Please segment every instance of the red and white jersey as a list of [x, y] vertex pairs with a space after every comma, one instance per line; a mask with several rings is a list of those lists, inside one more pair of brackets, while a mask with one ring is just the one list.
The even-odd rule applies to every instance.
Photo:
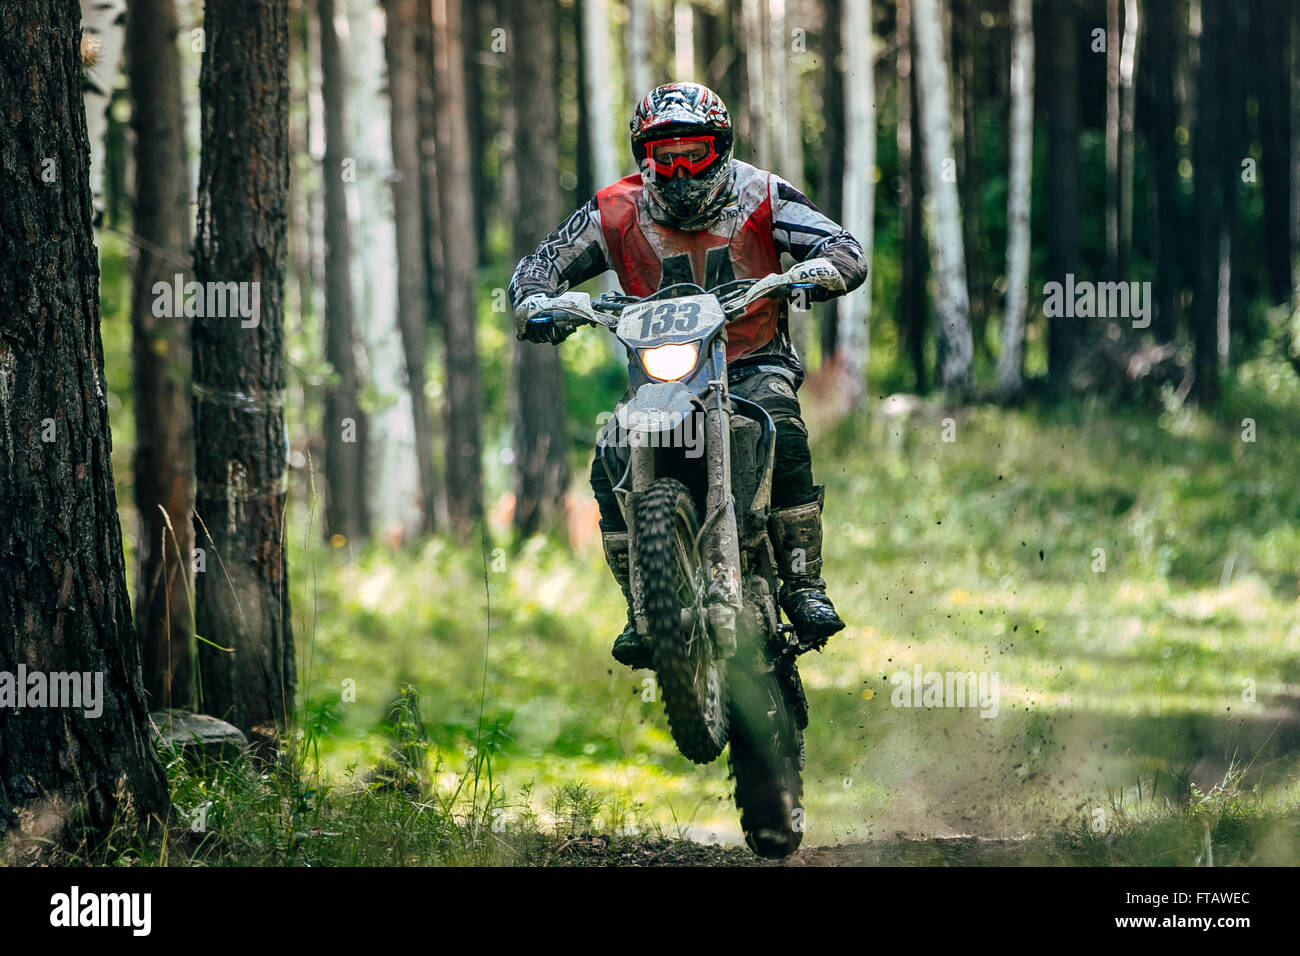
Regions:
[[[683, 231], [651, 219], [639, 174], [631, 175], [599, 191], [595, 198], [574, 213], [517, 266], [508, 291], [512, 306], [533, 294], [553, 295], [612, 268], [626, 294], [641, 297], [674, 283], [689, 282], [708, 289], [733, 279], [756, 278], [780, 271], [783, 251], [799, 261], [822, 255], [836, 263], [850, 292], [866, 278], [867, 265], [857, 240], [818, 210], [803, 194], [778, 176], [736, 159], [730, 200], [713, 224], [701, 231]], [[728, 363], [747, 357], [780, 356], [798, 368], [798, 359], [788, 338], [786, 302], [759, 300], [728, 326]]]

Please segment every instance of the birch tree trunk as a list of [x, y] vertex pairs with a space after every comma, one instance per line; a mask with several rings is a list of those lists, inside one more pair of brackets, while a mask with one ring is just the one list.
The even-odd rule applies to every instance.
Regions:
[[938, 327], [939, 382], [942, 387], [960, 393], [970, 386], [973, 347], [969, 319], [969, 306], [957, 184], [951, 172], [954, 167], [951, 133], [948, 68], [942, 53], [943, 45], [938, 0], [913, 0], [914, 24], [917, 47], [917, 75], [926, 173], [928, 234], [934, 270]]
[[1022, 389], [1023, 338], [1028, 296], [1032, 178], [1034, 43], [1032, 17], [1033, 0], [1011, 0], [1011, 19], [1012, 41], [1010, 88], [1011, 107], [1009, 157], [1008, 206], [1007, 290], [997, 374], [1000, 391], [1006, 396], [1016, 396]]
[[635, 105], [654, 85], [650, 48], [652, 23], [651, 8], [653, 0], [626, 0], [628, 19], [625, 35], [626, 39], [628, 102]]
[[1138, 0], [1124, 0], [1124, 28], [1119, 67], [1120, 98], [1119, 129], [1120, 144], [1118, 186], [1118, 259], [1117, 280], [1123, 280], [1127, 274], [1127, 265], [1132, 245], [1133, 201], [1134, 196], [1136, 81], [1141, 26]]
[[132, 379], [136, 425], [134, 490], [140, 530], [137, 552], [139, 571], [136, 606], [145, 688], [153, 707], [190, 708], [192, 701], [192, 608], [190, 583], [194, 458], [190, 394], [190, 355], [188, 326], [184, 318], [157, 318], [153, 312], [155, 282], [172, 283], [177, 273], [189, 278], [191, 261], [190, 177], [186, 153], [179, 50], [176, 43], [177, 13], [173, 0], [134, 0], [125, 30], [129, 48], [127, 63], [135, 139], [133, 228], [137, 238], [132, 300]]
[[92, 228], [92, 202], [87, 168], [89, 145], [81, 88], [76, 7], [65, 0], [28, 0], [0, 12], [0, 169], [0, 311], [0, 665], [7, 671], [29, 668], [24, 697], [34, 672], [77, 674], [77, 688], [99, 679], [98, 705], [16, 707], [11, 695], [0, 723], [0, 863], [30, 863], [50, 845], [72, 845], [81, 837], [93, 847], [151, 829], [149, 821], [167, 817], [169, 804], [166, 778], [155, 754], [129, 601], [112, 465], [99, 300], [99, 269]]
[[289, 17], [287, 0], [271, 0], [251, 6], [243, 0], [208, 0], [205, 10], [206, 43], [201, 84], [203, 123], [195, 276], [203, 289], [238, 283], [242, 289], [258, 289], [254, 316], [204, 314], [192, 324], [196, 466], [196, 539], [206, 552], [206, 570], [196, 575], [196, 629], [208, 642], [198, 646], [204, 710], [267, 742], [292, 714], [296, 674], [285, 548], [286, 469], [284, 293], [288, 193]]
[[[875, 61], [870, 0], [843, 0], [842, 42], [845, 58], [844, 88], [845, 148], [843, 195], [843, 224], [860, 242], [868, 262], [872, 259], [876, 148], [876, 122], [874, 84]], [[857, 291], [839, 301], [836, 364], [843, 377], [846, 400], [851, 410], [862, 408], [866, 392], [866, 367], [869, 344], [869, 323], [871, 315], [871, 277]]]
[[694, 14], [692, 4], [687, 0], [674, 0], [673, 7], [674, 59], [674, 81], [696, 81]]
[[125, 45], [126, 0], [82, 0], [82, 26], [81, 49], [85, 86], [83, 95], [90, 146], [90, 181], [96, 223], [100, 222], [104, 213], [106, 138], [108, 130], [108, 115], [118, 72], [121, 66]]
[[357, 183], [349, 198], [349, 222], [356, 237], [357, 256], [352, 271], [358, 314], [365, 318], [360, 324], [366, 367], [359, 368], [360, 380], [369, 382], [377, 408], [368, 417], [367, 495], [372, 528], [392, 545], [415, 536], [423, 521], [411, 398], [407, 388], [397, 306], [396, 240], [392, 209], [390, 128], [383, 48], [384, 14], [368, 0], [336, 0], [339, 11], [347, 14], [340, 24], [340, 43], [345, 61], [354, 64], [352, 94], [357, 107], [347, 119], [348, 139], [354, 152]]
[[[584, 14], [582, 42], [585, 59], [585, 74], [581, 80], [588, 105], [588, 141], [591, 151], [593, 173], [597, 190], [617, 181], [620, 166], [616, 159], [612, 124], [616, 111], [612, 101], [610, 78], [612, 74], [608, 9], [606, 0], [581, 0]], [[648, 87], [635, 96], [644, 96]]]

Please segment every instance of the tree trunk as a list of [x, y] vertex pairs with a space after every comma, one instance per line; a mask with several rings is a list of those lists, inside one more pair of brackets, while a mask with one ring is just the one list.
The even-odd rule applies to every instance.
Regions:
[[[481, 460], [481, 405], [476, 313], [473, 196], [463, 185], [468, 181], [469, 155], [462, 42], [463, 0], [434, 0], [438, 87], [438, 140], [440, 199], [444, 257], [445, 413], [445, 469], [449, 522], [457, 537], [467, 540], [474, 524], [482, 516]], [[531, 56], [529, 44], [539, 40], [510, 33], [510, 57]]]
[[[512, 6], [513, 34], [534, 38], [526, 56], [515, 56], [511, 62], [512, 95], [517, 103], [529, 102], [530, 108], [516, 112], [515, 144], [520, 180], [532, 184], [518, 191], [518, 202], [513, 221], [513, 250], [516, 260], [529, 253], [562, 217], [557, 175], [559, 156], [551, 120], [558, 108], [554, 74], [555, 49], [551, 27], [559, 10], [553, 0]], [[515, 458], [514, 481], [515, 500], [514, 525], [522, 537], [542, 527], [558, 523], [569, 478], [564, 377], [558, 349], [551, 345], [517, 342], [514, 349], [511, 403]]]
[[1011, 398], [1022, 391], [1023, 338], [1028, 299], [1032, 178], [1033, 105], [1034, 79], [1034, 45], [1032, 15], [1033, 0], [1011, 0], [1012, 42], [1010, 81], [1011, 104], [1007, 222], [1008, 238], [1006, 276], [1007, 290], [997, 374], [999, 388], [1004, 395]]
[[1174, 47], [1176, 36], [1171, 3], [1154, 3], [1149, 6], [1149, 73], [1152, 105], [1148, 137], [1151, 159], [1150, 166], [1155, 189], [1156, 221], [1156, 257], [1154, 335], [1158, 341], [1171, 342], [1176, 332], [1174, 301], [1181, 282], [1181, 257], [1179, 247], [1182, 232], [1178, 207], [1178, 176], [1177, 119], [1174, 97]]
[[678, 81], [697, 81], [694, 51], [694, 13], [690, 0], [673, 0], [673, 25], [674, 79]]
[[911, 362], [916, 392], [924, 392], [927, 387], [925, 346], [927, 326], [926, 267], [923, 245], [922, 208], [924, 185], [919, 146], [920, 134], [918, 94], [913, 68], [915, 44], [911, 13], [911, 0], [897, 0], [897, 73], [898, 77], [896, 141], [899, 158], [900, 267], [899, 335], [901, 352], [907, 355]]
[[[822, 130], [821, 153], [823, 157], [820, 204], [832, 219], [843, 223], [843, 191], [845, 175], [845, 108], [844, 97], [846, 80], [843, 59], [843, 0], [822, 0], [824, 15], [823, 47], [822, 106], [825, 119]], [[838, 328], [838, 299], [829, 299], [823, 306], [820, 341], [822, 356], [832, 356], [836, 351]]]
[[1214, 405], [1218, 399], [1217, 309], [1220, 242], [1221, 200], [1219, 176], [1221, 123], [1219, 52], [1222, 46], [1222, 0], [1202, 0], [1196, 106], [1196, 123], [1193, 142], [1195, 263], [1192, 311], [1193, 362], [1195, 373], [1193, 392], [1197, 400], [1204, 405]]
[[175, 275], [189, 276], [191, 259], [190, 178], [186, 154], [176, 11], [173, 0], [136, 0], [130, 9], [126, 29], [128, 51], [127, 60], [135, 150], [134, 225], [137, 250], [133, 272], [132, 315], [132, 379], [136, 425], [134, 495], [139, 518], [137, 616], [145, 688], [153, 707], [190, 708], [192, 701], [192, 638], [191, 567], [194, 452], [189, 387], [190, 350], [187, 324], [183, 318], [157, 318], [153, 313], [155, 283], [173, 284]]
[[1290, 71], [1286, 54], [1290, 29], [1280, 27], [1288, 21], [1291, 4], [1286, 0], [1252, 0], [1249, 14], [1252, 55], [1249, 60], [1253, 91], [1259, 102], [1259, 134], [1262, 147], [1260, 166], [1263, 194], [1264, 255], [1267, 264], [1269, 299], [1274, 304], [1289, 301], [1291, 288], [1289, 227], [1290, 199], [1289, 89]]
[[121, 65], [125, 44], [126, 0], [82, 0], [82, 26], [81, 49], [84, 78], [84, 101], [90, 145], [90, 179], [96, 222], [101, 222], [105, 209], [105, 176], [109, 122], [108, 112], [111, 106], [117, 75]]
[[[588, 143], [596, 189], [603, 188], [618, 179], [619, 164], [616, 160], [612, 124], [616, 111], [612, 103], [610, 79], [612, 68], [609, 52], [610, 35], [606, 0], [580, 0], [584, 15], [582, 35], [580, 40], [584, 53], [584, 72], [582, 78], [584, 97], [588, 105]], [[581, 202], [586, 202], [591, 196], [579, 196]], [[648, 91], [648, 87], [637, 95], [638, 99]]]
[[324, 533], [328, 540], [340, 534], [350, 543], [360, 544], [369, 534], [368, 506], [364, 474], [368, 455], [368, 421], [359, 403], [360, 391], [356, 346], [351, 237], [347, 205], [347, 183], [355, 181], [355, 159], [349, 149], [346, 124], [348, 79], [346, 62], [339, 45], [334, 0], [317, 0], [325, 141], [323, 172], [325, 203], [325, 301], [323, 335], [326, 359], [335, 377], [325, 388], [323, 412], [325, 499]]
[[1240, 43], [1240, 20], [1236, 4], [1230, 1], [1222, 6], [1218, 61], [1219, 79], [1219, 161], [1217, 173], [1220, 192], [1219, 250], [1217, 276], [1216, 327], [1216, 352], [1220, 368], [1230, 368], [1231, 313], [1234, 307], [1240, 308], [1240, 271], [1237, 267], [1240, 251], [1238, 196], [1241, 172], [1239, 158], [1249, 154], [1249, 142], [1245, 135], [1245, 115], [1240, 71], [1237, 67], [1245, 58]]
[[1106, 0], [1106, 87], [1105, 144], [1106, 188], [1105, 217], [1105, 241], [1108, 272], [1117, 281], [1123, 279], [1120, 269], [1119, 235], [1120, 129], [1120, 63], [1121, 53], [1120, 32], [1120, 0]]
[[[427, 331], [430, 314], [425, 260], [418, 89], [415, 41], [417, 28], [416, 4], [422, 0], [382, 0], [387, 23], [384, 43], [391, 111], [391, 137], [394, 169], [393, 196], [397, 248], [399, 325], [402, 337], [408, 389], [411, 399], [424, 524], [422, 530], [432, 529], [436, 506], [436, 478], [433, 463], [434, 434], [425, 391], [428, 350]], [[456, 187], [468, 191], [468, 160], [465, 165], [466, 176]]]
[[638, 103], [654, 85], [650, 48], [652, 20], [651, 11], [653, 0], [626, 0], [628, 22], [625, 31], [625, 47], [627, 59], [627, 78], [628, 82], [627, 101], [632, 104]]
[[1138, 0], [1124, 0], [1124, 25], [1119, 67], [1120, 99], [1119, 110], [1118, 225], [1118, 248], [1116, 279], [1122, 281], [1127, 277], [1132, 241], [1133, 195], [1134, 190], [1136, 79], [1140, 33], [1140, 24]]
[[[92, 845], [120, 832], [142, 833], [169, 809], [167, 784], [153, 746], [129, 601], [114, 485], [100, 324], [99, 277], [88, 172], [89, 141], [82, 99], [77, 8], [64, 0], [32, 0], [0, 8], [0, 166], [0, 300], [0, 671], [28, 678], [0, 693], [0, 860], [26, 863], [50, 844], [71, 843], [88, 825]], [[79, 701], [59, 678], [60, 701], [54, 701], [55, 672], [86, 675], [76, 686], [90, 693]]]
[[[843, 193], [844, 225], [860, 242], [868, 263], [872, 259], [875, 181], [872, 174], [876, 161], [876, 121], [874, 83], [874, 59], [871, 0], [843, 0], [842, 42], [846, 66], [844, 78], [845, 146]], [[866, 371], [869, 343], [869, 323], [872, 311], [870, 277], [856, 292], [839, 302], [837, 344], [834, 360], [840, 374], [848, 408], [854, 412], [862, 407], [866, 393]]]
[[1300, 9], [1293, 3], [1290, 9], [1290, 58], [1289, 63], [1290, 85], [1290, 192], [1289, 218], [1291, 277], [1291, 305], [1293, 315], [1300, 312]]
[[959, 87], [961, 153], [960, 198], [962, 210], [963, 241], [966, 260], [966, 279], [968, 284], [973, 343], [983, 354], [988, 355], [986, 330], [987, 326], [986, 268], [983, 247], [985, 236], [981, 205], [983, 186], [979, 161], [979, 128], [976, 100], [977, 67], [981, 62], [979, 39], [984, 31], [979, 22], [976, 0], [957, 0], [953, 20], [953, 42]]
[[770, 169], [772, 164], [771, 129], [766, 92], [765, 57], [765, 41], [766, 0], [742, 0], [742, 41], [745, 51], [746, 85], [748, 111], [747, 134], [743, 140], [748, 146], [749, 161], [761, 168]]
[[[1050, 78], [1048, 163], [1051, 188], [1047, 190], [1048, 280], [1064, 283], [1067, 275], [1076, 272], [1078, 263], [1078, 79], [1076, 9], [1074, 0], [1055, 0], [1047, 5], [1051, 11], [1048, 42], [1055, 68]], [[1048, 318], [1048, 378], [1052, 389], [1059, 392], [1068, 386], [1070, 371], [1077, 349], [1077, 319], [1060, 315]]]
[[348, 32], [339, 37], [346, 63], [354, 65], [349, 92], [357, 107], [347, 118], [350, 143], [356, 160], [356, 210], [348, 215], [355, 239], [356, 262], [353, 267], [353, 285], [356, 296], [364, 363], [358, 375], [381, 400], [368, 416], [368, 458], [365, 483], [369, 490], [369, 515], [373, 532], [391, 546], [416, 535], [423, 521], [410, 394], [406, 387], [401, 339], [397, 323], [395, 238], [392, 211], [390, 121], [383, 53], [383, 12], [368, 0], [335, 0], [337, 13], [346, 13]]
[[[288, 139], [288, 0], [207, 0], [201, 92], [203, 120], [195, 274], [210, 303], [224, 289], [228, 308], [195, 317], [192, 331], [196, 465], [196, 538], [206, 553], [206, 570], [196, 575], [196, 629], [207, 642], [198, 647], [204, 710], [260, 737], [270, 738], [292, 713], [296, 675], [284, 541], [287, 485], [283, 289], [285, 270], [289, 164]], [[231, 283], [237, 283], [248, 312], [230, 315]]]
[[941, 25], [937, 0], [914, 0], [918, 95], [921, 113], [927, 191], [930, 199], [928, 236], [935, 277], [935, 299], [938, 316], [938, 361], [940, 386], [960, 394], [971, 385], [972, 343], [958, 192], [953, 176], [945, 174], [945, 166], [952, 162], [948, 67], [943, 57]]

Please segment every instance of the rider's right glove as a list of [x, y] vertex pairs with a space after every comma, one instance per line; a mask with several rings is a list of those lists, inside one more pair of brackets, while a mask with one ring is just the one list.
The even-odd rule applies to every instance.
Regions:
[[557, 346], [567, 338], [574, 330], [573, 326], [569, 323], [558, 320], [552, 315], [543, 315], [528, 320], [524, 323], [521, 336], [522, 340], [537, 343], [549, 343]]

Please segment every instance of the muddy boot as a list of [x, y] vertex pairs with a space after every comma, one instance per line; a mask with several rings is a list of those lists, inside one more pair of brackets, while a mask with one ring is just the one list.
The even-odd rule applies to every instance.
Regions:
[[634, 669], [652, 668], [651, 650], [643, 641], [637, 631], [633, 615], [630, 582], [629, 553], [629, 538], [627, 532], [615, 533], [606, 533], [602, 535], [605, 557], [613, 575], [623, 593], [628, 606], [626, 626], [615, 640], [611, 652], [616, 661]]
[[822, 536], [821, 515], [824, 487], [818, 486], [815, 501], [771, 511], [769, 518], [769, 528], [782, 582], [780, 603], [801, 641], [818, 649], [825, 645], [827, 638], [846, 627], [825, 592], [826, 584], [820, 575], [822, 568]]

